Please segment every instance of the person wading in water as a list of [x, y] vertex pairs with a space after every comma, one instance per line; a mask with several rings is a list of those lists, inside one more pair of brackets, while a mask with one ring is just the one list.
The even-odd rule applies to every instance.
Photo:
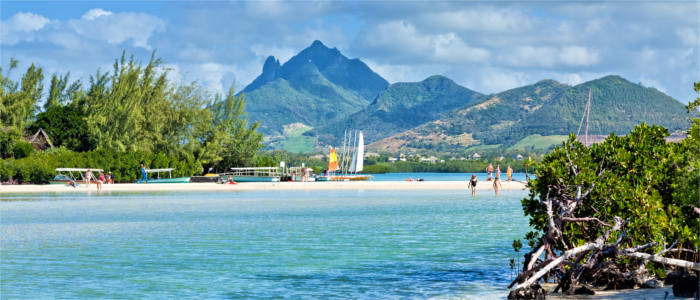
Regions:
[[471, 190], [472, 196], [475, 196], [476, 186], [478, 181], [475, 174], [472, 174], [472, 176], [470, 180], [469, 179], [468, 187], [472, 189]]

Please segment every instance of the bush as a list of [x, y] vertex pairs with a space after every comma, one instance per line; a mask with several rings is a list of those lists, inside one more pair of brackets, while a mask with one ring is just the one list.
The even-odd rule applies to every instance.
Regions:
[[88, 168], [103, 169], [106, 173], [112, 171], [116, 182], [129, 182], [136, 181], [140, 175], [140, 164], [144, 163], [147, 168], [174, 168], [173, 177], [183, 177], [198, 174], [202, 171], [201, 165], [192, 158], [180, 158], [145, 152], [125, 152], [119, 153], [101, 150], [80, 153], [65, 150], [49, 152], [36, 152], [29, 156], [19, 159], [8, 159], [0, 162], [0, 180], [6, 181], [10, 178], [17, 179], [21, 183], [46, 183], [56, 175], [55, 168]]
[[28, 156], [35, 151], [34, 147], [28, 142], [22, 140], [18, 140], [15, 144], [12, 151], [14, 157], [18, 159], [23, 158]]
[[0, 158], [5, 158], [13, 156], [13, 153], [16, 143], [21, 140], [21, 132], [15, 128], [0, 128]]

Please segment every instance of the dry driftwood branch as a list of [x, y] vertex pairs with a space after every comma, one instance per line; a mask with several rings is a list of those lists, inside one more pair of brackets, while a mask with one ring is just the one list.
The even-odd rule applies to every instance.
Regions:
[[677, 259], [669, 258], [662, 257], [650, 254], [635, 252], [629, 252], [621, 251], [622, 255], [626, 256], [639, 258], [663, 264], [676, 266], [694, 270], [696, 271], [700, 271], [700, 263], [696, 263], [694, 262]]
[[530, 255], [530, 261], [527, 263], [525, 271], [532, 269], [535, 264], [537, 260], [545, 250], [545, 246], [543, 245], [542, 244], [539, 248]]
[[622, 227], [624, 222], [619, 217], [615, 217], [615, 225], [594, 241], [594, 242], [585, 244], [581, 246], [565, 251], [562, 255], [548, 263], [531, 277], [525, 281], [515, 286], [513, 290], [529, 287], [554, 268], [566, 260], [575, 255], [583, 252], [595, 249], [601, 249], [605, 241], [613, 231], [618, 231]]

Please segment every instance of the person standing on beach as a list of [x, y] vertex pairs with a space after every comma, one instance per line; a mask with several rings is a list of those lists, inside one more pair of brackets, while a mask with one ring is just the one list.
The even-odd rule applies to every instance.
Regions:
[[512, 176], [513, 170], [510, 165], [508, 165], [507, 170], [507, 181], [512, 181]]
[[491, 163], [490, 162], [486, 169], [487, 174], [488, 172], [487, 181], [491, 181], [492, 179], [492, 177], [493, 167]]
[[138, 181], [139, 183], [142, 182], [148, 183], [147, 173], [145, 168], [144, 164], [141, 164], [141, 170], [142, 178]]
[[85, 177], [86, 184], [89, 188], [90, 181], [92, 176], [92, 173], [90, 169], [87, 169]]
[[472, 194], [472, 196], [475, 196], [476, 186], [478, 181], [475, 174], [472, 174], [471, 178], [468, 185], [471, 190]]
[[500, 180], [500, 165], [498, 165], [496, 169], [494, 181], [493, 186], [495, 193], [496, 197], [498, 194], [499, 188], [502, 188]]

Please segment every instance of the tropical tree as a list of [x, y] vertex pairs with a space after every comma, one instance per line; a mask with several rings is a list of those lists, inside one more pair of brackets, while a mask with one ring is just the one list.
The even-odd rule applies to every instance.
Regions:
[[[22, 131], [33, 118], [35, 113], [38, 109], [37, 104], [41, 97], [43, 86], [43, 70], [32, 63], [21, 79], [21, 84], [14, 82], [8, 78], [9, 74], [4, 74], [0, 66], [0, 126], [9, 127], [15, 127]], [[11, 59], [8, 73], [17, 67], [19, 61]]]
[[213, 114], [213, 118], [215, 129], [223, 134], [213, 136], [216, 147], [220, 146], [220, 153], [221, 160], [218, 165], [224, 168], [239, 166], [249, 166], [255, 163], [257, 151], [265, 146], [262, 143], [262, 135], [256, 131], [259, 125], [258, 121], [249, 126], [247, 115], [245, 112], [245, 95], [242, 93], [236, 97], [233, 85], [228, 91], [225, 97], [217, 96], [215, 100], [210, 107]]

